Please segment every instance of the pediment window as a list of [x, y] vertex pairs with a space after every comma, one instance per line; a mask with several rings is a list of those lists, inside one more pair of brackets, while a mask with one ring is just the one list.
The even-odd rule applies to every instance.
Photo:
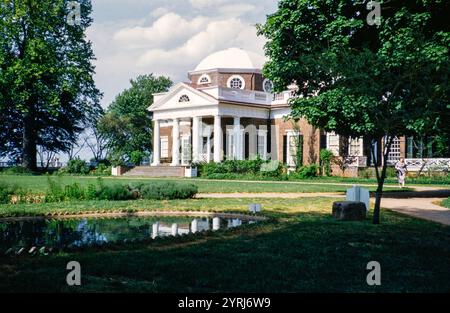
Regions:
[[180, 103], [186, 102], [190, 102], [190, 98], [186, 95], [182, 95], [179, 100]]

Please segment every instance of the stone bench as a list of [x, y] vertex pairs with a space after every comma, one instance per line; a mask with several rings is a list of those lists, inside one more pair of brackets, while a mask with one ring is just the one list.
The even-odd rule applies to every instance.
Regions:
[[366, 206], [363, 202], [347, 201], [339, 201], [333, 203], [332, 213], [334, 218], [338, 220], [349, 221], [360, 221], [366, 219]]

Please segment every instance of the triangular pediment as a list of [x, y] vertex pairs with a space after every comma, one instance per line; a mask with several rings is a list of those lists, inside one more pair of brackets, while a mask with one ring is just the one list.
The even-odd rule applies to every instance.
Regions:
[[165, 94], [159, 97], [155, 103], [149, 107], [149, 111], [159, 111], [186, 108], [217, 105], [219, 101], [212, 96], [208, 94], [198, 90], [184, 83], [179, 83], [173, 87]]

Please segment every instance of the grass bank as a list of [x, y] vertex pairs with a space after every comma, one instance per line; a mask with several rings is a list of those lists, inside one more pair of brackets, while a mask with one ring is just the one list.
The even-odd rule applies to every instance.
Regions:
[[[450, 228], [383, 210], [382, 215], [382, 224], [377, 226], [371, 224], [370, 217], [362, 222], [337, 222], [330, 215], [332, 199], [316, 198], [312, 199], [210, 199], [179, 201], [105, 202], [87, 203], [81, 208], [75, 203], [64, 209], [87, 209], [92, 206], [112, 210], [117, 204], [134, 209], [194, 209], [224, 211], [232, 210], [245, 211], [247, 201], [257, 201], [263, 203], [266, 215], [274, 218], [271, 222], [263, 223], [229, 231], [222, 231], [204, 236], [196, 236], [188, 241], [183, 239], [161, 240], [106, 250], [89, 249], [74, 254], [62, 253], [45, 257], [6, 258], [0, 257], [0, 292], [177, 292], [450, 292]], [[82, 286], [74, 288], [66, 286], [67, 263], [74, 260], [80, 262], [82, 271]], [[368, 286], [366, 282], [367, 263], [371, 261], [380, 261], [382, 272], [382, 286]], [[34, 210], [25, 204], [12, 209]]]
[[[145, 182], [188, 181], [196, 185], [199, 193], [233, 193], [237, 192], [258, 193], [270, 192], [289, 193], [295, 192], [304, 193], [327, 192], [344, 192], [354, 182], [350, 181], [346, 182], [349, 185], [341, 185], [346, 181], [340, 182], [336, 182], [326, 179], [318, 179], [295, 182], [259, 181], [232, 181], [176, 178], [172, 179], [166, 178], [144, 178], [104, 177], [103, 180], [106, 185], [113, 185], [117, 183], [127, 184]], [[34, 192], [45, 192], [48, 186], [46, 176], [26, 176], [0, 175], [0, 182], [16, 185]], [[76, 183], [82, 186], [86, 186], [90, 184], [95, 184], [97, 178], [86, 176], [60, 176], [51, 178], [56, 180], [63, 185], [68, 185]], [[385, 190], [398, 190], [397, 186], [387, 186]], [[374, 184], [369, 189], [374, 192], [376, 188]]]
[[450, 209], [450, 196], [449, 198], [443, 201], [441, 205], [445, 207]]

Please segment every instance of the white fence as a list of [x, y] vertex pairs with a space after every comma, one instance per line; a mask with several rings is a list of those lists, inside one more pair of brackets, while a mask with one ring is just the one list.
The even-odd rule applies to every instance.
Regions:
[[450, 167], [450, 158], [429, 158], [425, 159], [405, 159], [405, 162], [407, 166], [408, 171], [412, 172], [425, 171], [449, 171]]
[[368, 158], [365, 156], [351, 156], [346, 158], [346, 163], [347, 163], [349, 167], [367, 167]]
[[266, 93], [262, 92], [242, 90], [226, 88], [219, 88], [219, 99], [240, 102], [250, 103], [254, 103], [266, 105], [271, 105], [271, 94]]

